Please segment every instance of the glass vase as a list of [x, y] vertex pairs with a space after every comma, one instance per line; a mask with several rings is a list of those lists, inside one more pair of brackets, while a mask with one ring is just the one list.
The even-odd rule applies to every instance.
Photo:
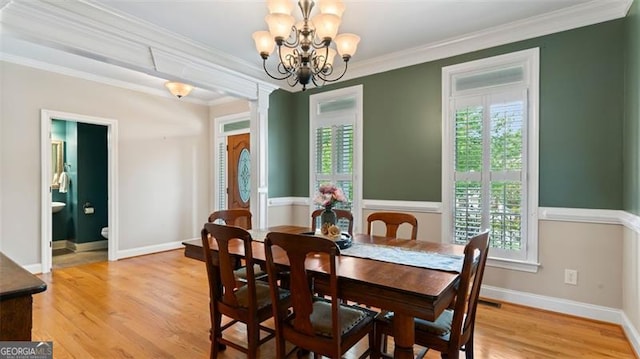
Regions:
[[325, 206], [325, 210], [321, 213], [320, 218], [320, 222], [323, 227], [325, 226], [327, 227], [333, 225], [335, 225], [337, 221], [337, 215], [335, 211], [333, 210], [332, 206]]

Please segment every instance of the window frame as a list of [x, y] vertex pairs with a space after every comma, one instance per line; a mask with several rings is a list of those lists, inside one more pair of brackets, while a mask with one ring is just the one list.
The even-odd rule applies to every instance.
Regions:
[[[522, 218], [526, 220], [526, 230], [523, 234], [523, 254], [522, 259], [499, 257], [489, 252], [488, 265], [492, 266], [529, 272], [537, 272], [539, 266], [538, 255], [539, 140], [539, 48], [534, 48], [511, 53], [449, 66], [442, 68], [442, 216], [442, 242], [451, 244], [453, 236], [453, 219], [454, 197], [452, 189], [455, 185], [454, 170], [455, 140], [454, 135], [455, 116], [454, 99], [461, 99], [472, 95], [479, 96], [494, 94], [499, 89], [508, 90], [519, 87], [526, 89], [527, 117], [526, 146], [523, 150], [524, 161], [523, 170], [526, 179], [525, 202], [527, 206], [523, 209]], [[480, 89], [455, 91], [453, 86], [456, 76], [465, 76], [485, 73], [515, 66], [523, 66], [524, 78], [517, 84], [490, 86]]]
[[[353, 124], [353, 165], [352, 172], [353, 198], [348, 198], [351, 202], [351, 209], [354, 219], [354, 232], [360, 231], [362, 204], [362, 174], [363, 152], [363, 85], [358, 85], [341, 89], [314, 94], [309, 97], [309, 216], [317, 207], [313, 200], [315, 196], [316, 168], [316, 129], [323, 126], [349, 124]], [[342, 99], [352, 96], [355, 100], [354, 109], [339, 110], [324, 114], [319, 113], [320, 104]], [[338, 174], [337, 177], [344, 178], [345, 174]], [[334, 172], [331, 176], [337, 176]]]

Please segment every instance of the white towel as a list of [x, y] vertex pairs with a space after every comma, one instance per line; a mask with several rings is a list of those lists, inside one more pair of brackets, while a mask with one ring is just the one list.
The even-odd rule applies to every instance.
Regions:
[[58, 182], [59, 186], [59, 193], [66, 193], [68, 189], [69, 185], [70, 179], [67, 173], [66, 172], [62, 172], [60, 175]]

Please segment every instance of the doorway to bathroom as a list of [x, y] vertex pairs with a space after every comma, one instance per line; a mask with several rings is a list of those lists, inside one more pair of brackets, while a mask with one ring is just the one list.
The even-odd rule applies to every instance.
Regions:
[[[115, 169], [115, 150], [116, 122], [111, 120], [43, 110], [42, 114], [43, 148], [42, 154], [43, 190], [43, 230], [42, 273], [48, 272], [52, 269], [89, 263], [116, 259], [115, 245], [117, 238], [115, 227], [114, 205]], [[49, 212], [45, 215], [45, 207]]]

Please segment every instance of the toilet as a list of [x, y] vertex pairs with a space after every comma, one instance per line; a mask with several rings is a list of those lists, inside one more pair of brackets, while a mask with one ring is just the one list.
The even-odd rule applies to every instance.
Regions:
[[106, 239], [108, 239], [108, 227], [103, 227], [101, 231], [101, 235]]

